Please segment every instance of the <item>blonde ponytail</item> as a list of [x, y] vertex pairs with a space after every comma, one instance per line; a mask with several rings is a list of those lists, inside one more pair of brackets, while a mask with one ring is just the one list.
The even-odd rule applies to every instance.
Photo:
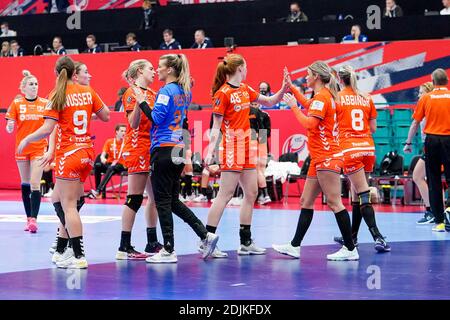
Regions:
[[183, 54], [167, 54], [160, 57], [160, 60], [165, 60], [165, 64], [168, 68], [170, 67], [174, 69], [177, 83], [182, 87], [185, 94], [189, 94], [191, 91], [191, 81], [190, 70], [188, 61], [187, 57]]

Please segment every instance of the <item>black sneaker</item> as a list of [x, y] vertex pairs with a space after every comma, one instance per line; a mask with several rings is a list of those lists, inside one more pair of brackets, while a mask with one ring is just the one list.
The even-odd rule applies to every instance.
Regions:
[[422, 225], [429, 224], [433, 224], [435, 220], [433, 213], [429, 211], [426, 211], [424, 215], [421, 219], [417, 221], [417, 224]]
[[151, 256], [154, 255], [160, 251], [163, 247], [163, 245], [158, 242], [154, 242], [150, 243], [147, 243], [145, 250], [145, 253]]
[[[341, 245], [344, 245], [344, 241], [342, 237], [334, 237], [334, 242], [335, 242]], [[353, 238], [353, 240], [355, 247], [358, 247], [359, 243], [358, 245], [357, 238]]]
[[381, 253], [382, 252], [390, 252], [391, 250], [391, 248], [384, 239], [385, 238], [379, 237], [375, 240], [375, 250]]

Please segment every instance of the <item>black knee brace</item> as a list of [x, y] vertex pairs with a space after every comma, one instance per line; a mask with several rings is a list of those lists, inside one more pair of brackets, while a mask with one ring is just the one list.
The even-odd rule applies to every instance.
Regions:
[[62, 225], [65, 226], [65, 217], [64, 212], [62, 207], [61, 202], [57, 202], [53, 203], [54, 208], [59, 219]]
[[125, 204], [129, 208], [137, 213], [142, 204], [143, 200], [143, 195], [134, 194], [132, 195], [127, 195], [127, 198]]
[[370, 190], [363, 192], [358, 194], [359, 199], [360, 201], [360, 206], [363, 207], [371, 204], [370, 195]]

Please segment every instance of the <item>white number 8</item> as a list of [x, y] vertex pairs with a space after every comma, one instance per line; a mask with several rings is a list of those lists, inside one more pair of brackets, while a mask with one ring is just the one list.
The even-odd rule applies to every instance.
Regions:
[[[74, 130], [75, 134], [80, 135], [86, 134], [87, 130], [88, 120], [88, 118], [86, 110], [78, 110], [74, 112], [73, 117], [73, 123], [75, 127]], [[78, 127], [82, 126], [81, 127], [81, 128]]]
[[352, 122], [352, 126], [353, 130], [360, 131], [362, 131], [364, 128], [364, 114], [362, 110], [360, 109], [353, 109], [351, 112]]

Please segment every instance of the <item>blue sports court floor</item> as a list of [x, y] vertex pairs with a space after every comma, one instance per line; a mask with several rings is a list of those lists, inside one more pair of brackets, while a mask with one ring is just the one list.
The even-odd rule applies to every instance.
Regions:
[[[17, 201], [0, 201], [0, 299], [222, 299], [229, 300], [289, 299], [450, 299], [450, 233], [431, 233], [431, 225], [418, 227], [415, 223], [421, 215], [419, 207], [410, 207], [395, 213], [385, 212], [377, 214], [378, 225], [393, 248], [391, 253], [377, 254], [374, 250], [370, 236], [363, 222], [359, 239], [360, 262], [328, 262], [325, 255], [340, 248], [332, 242], [333, 236], [338, 235], [338, 229], [333, 215], [328, 211], [317, 211], [309, 232], [304, 240], [301, 260], [296, 260], [275, 253], [271, 248], [272, 243], [283, 243], [289, 241], [294, 233], [299, 212], [295, 204], [288, 207], [292, 210], [278, 209], [255, 209], [253, 225], [253, 237], [259, 245], [269, 248], [266, 256], [237, 256], [238, 239], [238, 208], [227, 208], [218, 230], [220, 249], [229, 252], [229, 258], [203, 261], [196, 251], [198, 240], [193, 232], [179, 219], [175, 218], [175, 244], [179, 264], [167, 265], [150, 265], [143, 261], [115, 261], [114, 257], [119, 243], [121, 224], [120, 220], [121, 204], [87, 204], [82, 210], [85, 236], [84, 240], [89, 266], [87, 270], [69, 270], [55, 269], [50, 260], [49, 246], [54, 239], [56, 230], [56, 218], [49, 202], [43, 202], [39, 219], [39, 231], [35, 235], [22, 231], [24, 223], [22, 202]], [[144, 218], [141, 211], [137, 218], [132, 242], [138, 250], [143, 250], [146, 241]], [[202, 221], [206, 221], [207, 207], [194, 207], [194, 211]]]

